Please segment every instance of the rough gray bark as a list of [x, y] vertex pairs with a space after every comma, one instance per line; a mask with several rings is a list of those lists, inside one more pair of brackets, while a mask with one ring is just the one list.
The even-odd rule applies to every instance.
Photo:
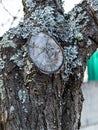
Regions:
[[[40, 2], [37, 0], [22, 0], [24, 6], [24, 10], [25, 14], [24, 22], [20, 23], [18, 27], [11, 29], [5, 34], [0, 42], [0, 104], [0, 130], [79, 130], [80, 126], [80, 122], [83, 99], [81, 88], [81, 84], [83, 79], [83, 75], [85, 68], [87, 60], [96, 49], [98, 46], [98, 10], [98, 4], [97, 0], [90, 3], [90, 4], [85, 0], [81, 3], [76, 6], [72, 11], [64, 15], [63, 10], [61, 4], [61, 0], [40, 0]], [[65, 58], [64, 62], [64, 66], [60, 72], [48, 75], [41, 72], [32, 62], [29, 56], [28, 47], [28, 37], [42, 31], [43, 32], [47, 32], [49, 35], [57, 40], [59, 45], [62, 46]]]

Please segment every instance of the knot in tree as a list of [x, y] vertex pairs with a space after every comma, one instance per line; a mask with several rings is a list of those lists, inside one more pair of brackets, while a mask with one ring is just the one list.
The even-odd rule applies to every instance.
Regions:
[[[0, 104], [0, 128], [4, 130], [80, 130], [80, 121], [83, 101], [83, 97], [81, 89], [81, 85], [82, 83], [87, 61], [94, 52], [98, 46], [98, 23], [97, 19], [98, 13], [98, 0], [84, 0], [79, 4], [74, 7], [68, 14], [64, 14], [64, 11], [62, 5], [62, 0], [22, 0], [24, 11], [24, 21], [22, 22], [15, 28], [10, 29], [9, 31], [5, 33], [2, 39], [0, 39]], [[30, 35], [32, 37], [29, 39]]]
[[45, 73], [49, 74], [50, 73], [56, 72], [62, 67], [64, 60], [63, 52], [61, 47], [59, 47], [61, 46], [57, 44], [55, 40], [48, 35], [42, 32], [39, 33], [34, 36], [32, 36], [28, 42], [29, 46], [29, 54], [31, 58], [31, 59], [34, 63], [39, 69], [40, 70]]

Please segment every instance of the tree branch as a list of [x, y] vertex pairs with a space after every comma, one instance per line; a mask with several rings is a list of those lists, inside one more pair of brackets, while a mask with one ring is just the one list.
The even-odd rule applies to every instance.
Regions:
[[[47, 1], [41, 0], [39, 3], [39, 0], [34, 1], [26, 0], [22, 0], [24, 6], [25, 16], [24, 22], [21, 22], [17, 28], [10, 29], [3, 37], [0, 42], [0, 51], [1, 56], [0, 61], [1, 62], [0, 67], [2, 73], [0, 74], [1, 90], [1, 95], [4, 106], [4, 110], [6, 110], [6, 114], [5, 118], [3, 122], [7, 122], [7, 129], [13, 129], [17, 130], [21, 129], [24, 130], [28, 129], [39, 130], [43, 129], [50, 130], [56, 129], [57, 130], [78, 130], [80, 126], [80, 121], [81, 113], [83, 98], [81, 90], [81, 84], [83, 80], [83, 76], [87, 61], [91, 54], [95, 51], [98, 46], [98, 44], [96, 44], [90, 39], [98, 40], [94, 37], [98, 35], [98, 26], [95, 21], [96, 21], [95, 16], [90, 8], [88, 11], [88, 4], [86, 0], [76, 6], [72, 11], [65, 15], [58, 10], [58, 5], [57, 3], [62, 1], [46, 0]], [[41, 32], [47, 33], [51, 38], [56, 40], [63, 52], [64, 60], [64, 64], [59, 72], [52, 75], [47, 75], [40, 71], [30, 59], [30, 54], [28, 50], [28, 40], [30, 36], [35, 36], [35, 34], [39, 34]], [[15, 123], [17, 127], [13, 127]]]

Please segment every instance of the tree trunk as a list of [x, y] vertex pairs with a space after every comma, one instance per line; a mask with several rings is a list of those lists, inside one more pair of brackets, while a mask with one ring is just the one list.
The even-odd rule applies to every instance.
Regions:
[[[93, 2], [92, 6], [84, 0], [84, 1], [76, 6], [72, 11], [67, 14], [63, 13], [62, 3], [61, 0], [40, 0], [40, 2], [36, 0], [22, 0], [25, 14], [24, 21], [20, 23], [18, 27], [11, 29], [5, 34], [0, 42], [0, 92], [0, 130], [79, 130], [80, 126], [80, 122], [81, 114], [83, 99], [81, 88], [81, 84], [83, 79], [83, 76], [86, 65], [87, 60], [90, 56], [96, 49], [98, 46], [98, 18], [97, 20], [98, 12], [98, 8], [96, 8], [98, 4], [97, 0]], [[62, 49], [64, 57], [64, 62], [62, 68], [57, 72], [47, 74], [41, 71], [34, 63], [30, 57], [29, 46], [28, 42], [30, 37], [41, 32], [47, 33], [51, 38], [57, 40], [58, 44]]]

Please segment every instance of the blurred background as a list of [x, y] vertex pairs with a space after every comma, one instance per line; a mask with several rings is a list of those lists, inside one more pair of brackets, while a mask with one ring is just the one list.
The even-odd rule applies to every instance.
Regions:
[[[84, 96], [84, 101], [82, 113], [81, 118], [81, 130], [97, 130], [98, 128], [98, 94], [98, 60], [98, 49], [96, 49], [96, 52], [92, 55], [88, 61], [86, 69], [84, 74], [84, 78], [82, 86], [82, 88]], [[10, 28], [15, 27], [19, 24], [20, 21], [23, 21], [23, 12], [22, 1], [20, 0], [0, 0], [0, 37], [2, 37], [5, 32]], [[77, 4], [82, 0], [64, 0], [64, 5], [65, 13], [66, 13], [72, 9], [75, 5], [76, 4]]]

